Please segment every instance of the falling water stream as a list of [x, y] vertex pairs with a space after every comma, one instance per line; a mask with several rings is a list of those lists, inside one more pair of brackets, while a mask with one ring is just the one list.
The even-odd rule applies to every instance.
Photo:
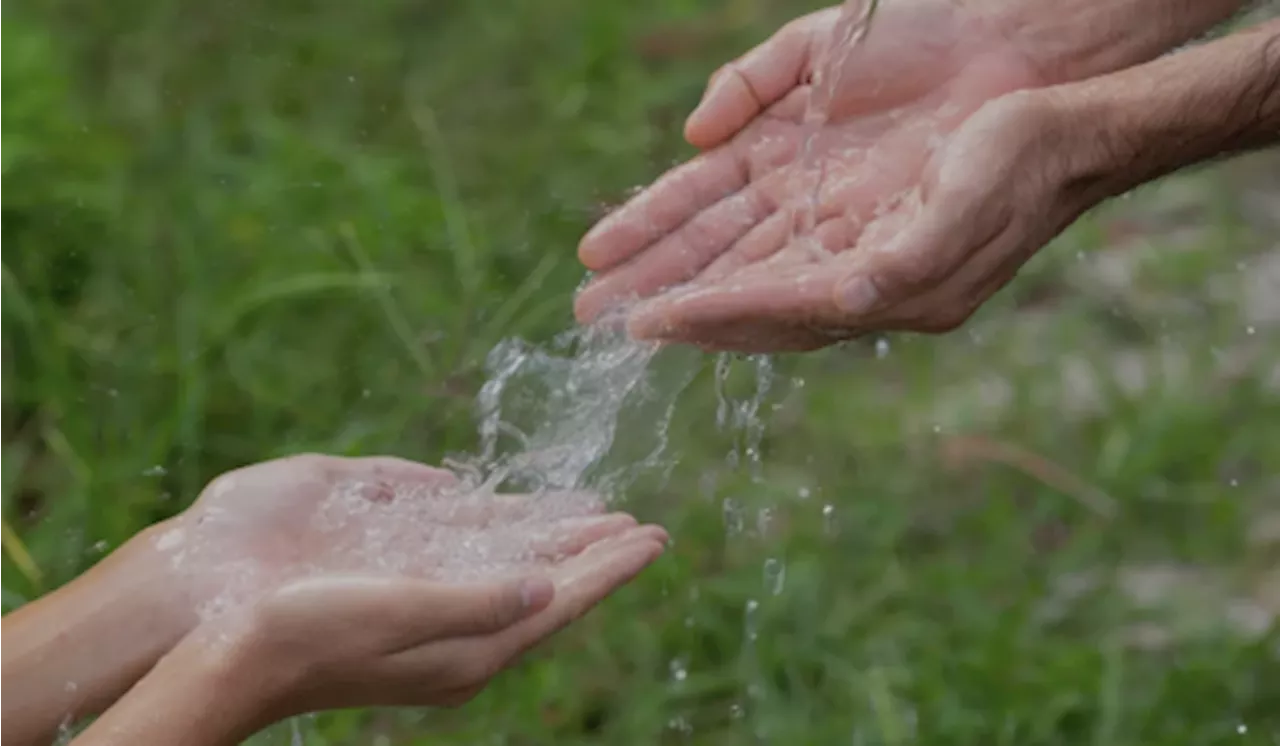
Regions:
[[[518, 339], [503, 340], [487, 357], [487, 380], [475, 400], [479, 445], [476, 453], [449, 458], [445, 463], [462, 478], [462, 490], [480, 495], [504, 490], [534, 493], [591, 490], [617, 494], [642, 475], [670, 470], [676, 459], [667, 452], [668, 432], [679, 395], [702, 367], [702, 358], [685, 356], [667, 364], [664, 375], [655, 375], [655, 359], [663, 356], [655, 345], [633, 341], [611, 326], [601, 325], [567, 331], [545, 346]], [[814, 150], [851, 53], [865, 35], [878, 0], [848, 0], [843, 3], [826, 56], [816, 68], [805, 115], [799, 173], [816, 175], [796, 204], [792, 225], [792, 240], [804, 240], [813, 234], [824, 169]], [[731, 472], [743, 469], [752, 485], [764, 481], [763, 443], [767, 419], [765, 404], [777, 388], [773, 363], [768, 356], [750, 356], [741, 361], [756, 382], [747, 396], [732, 397], [727, 382], [736, 366], [734, 355], [719, 355], [714, 364], [717, 427], [732, 442], [722, 467]], [[755, 650], [762, 604], [783, 593], [786, 580], [785, 559], [771, 555], [762, 561], [760, 594], [749, 599], [743, 611], [743, 657], [748, 677], [754, 682], [759, 676]], [[767, 535], [774, 516], [771, 508], [761, 508], [749, 516], [744, 499], [722, 495], [726, 534]], [[758, 683], [750, 683], [743, 700], [732, 704], [732, 718], [744, 718], [763, 693]], [[631, 448], [652, 434], [652, 441], [630, 459], [601, 470], [611, 451]], [[672, 685], [680, 687], [688, 674], [686, 655], [670, 661]], [[634, 427], [620, 425], [628, 408], [644, 412]], [[686, 735], [692, 727], [680, 716], [668, 725]], [[300, 741], [296, 720], [290, 726], [289, 741]], [[824, 524], [832, 522], [832, 506], [822, 507]], [[714, 471], [707, 489], [716, 492]]]
[[815, 147], [828, 120], [840, 84], [853, 52], [869, 32], [872, 18], [881, 0], [843, 0], [836, 23], [832, 26], [830, 41], [823, 58], [815, 65], [803, 118], [803, 136], [797, 174], [803, 181], [796, 191], [805, 195], [795, 203], [791, 226], [790, 242], [802, 244], [817, 252], [825, 251], [813, 234], [817, 226], [818, 206], [822, 188], [827, 176], [825, 162], [818, 159]]

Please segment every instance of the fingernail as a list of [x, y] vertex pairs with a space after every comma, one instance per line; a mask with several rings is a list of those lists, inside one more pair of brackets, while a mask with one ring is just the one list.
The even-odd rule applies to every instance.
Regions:
[[528, 609], [546, 604], [548, 594], [554, 591], [553, 585], [545, 579], [528, 579], [521, 582], [519, 589], [522, 608]]
[[856, 277], [842, 283], [838, 288], [837, 303], [842, 311], [853, 314], [860, 314], [869, 312], [879, 303], [880, 297], [874, 284], [866, 278]]

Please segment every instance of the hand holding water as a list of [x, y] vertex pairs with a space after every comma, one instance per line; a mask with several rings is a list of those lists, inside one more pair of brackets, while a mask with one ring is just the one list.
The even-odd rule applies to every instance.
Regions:
[[[875, 330], [952, 330], [1016, 274], [1026, 260], [1096, 202], [1181, 167], [1225, 152], [1275, 143], [1274, 82], [1265, 51], [1268, 31], [1231, 44], [1219, 42], [1147, 62], [1227, 18], [1244, 4], [1241, 0], [1143, 0], [979, 3], [950, 0], [900, 0], [879, 4], [866, 33], [853, 45], [843, 41], [852, 18], [831, 8], [794, 21], [760, 46], [718, 71], [686, 127], [687, 140], [706, 152], [668, 173], [589, 232], [578, 249], [583, 264], [600, 273], [577, 298], [576, 315], [589, 322], [611, 306], [642, 300], [627, 311], [627, 324], [633, 336], [744, 351], [809, 350]], [[1260, 61], [1239, 62], [1240, 50], [1254, 50]]]
[[[166, 654], [185, 663], [158, 668], [94, 727], [91, 742], [129, 732], [136, 742], [163, 742], [130, 730], [131, 725], [175, 727], [183, 722], [143, 716], [171, 696], [174, 713], [232, 684], [254, 696], [226, 701], [238, 710], [221, 724], [239, 727], [299, 709], [366, 703], [442, 704], [464, 700], [522, 651], [575, 619], [656, 558], [667, 535], [657, 526], [640, 527], [628, 514], [603, 514], [603, 502], [590, 494], [498, 495], [458, 483], [452, 473], [399, 459], [297, 456], [248, 467], [216, 478], [187, 512], [146, 530], [66, 587], [5, 617], [5, 680], [22, 683], [5, 702], [7, 743], [38, 743], [60, 725], [106, 709]], [[177, 675], [181, 670], [201, 673], [189, 681]], [[200, 704], [210, 717], [228, 713]], [[453, 638], [469, 638], [465, 644], [440, 646]]]
[[[615, 589], [629, 580], [660, 554], [666, 534], [654, 527], [626, 529], [538, 572], [536, 566], [523, 569], [524, 579], [443, 583], [406, 577], [327, 573], [284, 584], [239, 614], [230, 614], [204, 624], [185, 639], [113, 708], [103, 715], [76, 743], [85, 745], [182, 742], [185, 746], [221, 746], [235, 743], [272, 722], [300, 713], [357, 706], [454, 706], [471, 699], [523, 653], [577, 618]], [[214, 692], [218, 707], [208, 706]]]
[[[853, 30], [835, 7], [793, 21], [760, 46], [715, 73], [703, 100], [687, 121], [686, 138], [707, 152], [672, 171], [594, 228], [581, 242], [580, 258], [600, 274], [577, 298], [578, 317], [587, 322], [618, 301], [659, 296], [635, 309], [628, 325], [635, 336], [693, 342], [711, 347], [764, 350], [819, 347], [852, 333], [851, 323], [872, 319], [841, 293], [854, 278], [892, 269], [898, 261], [882, 253], [867, 267], [868, 255], [851, 249], [889, 236], [914, 216], [939, 167], [931, 154], [987, 101], [1038, 82], [1031, 63], [992, 20], [948, 0], [913, 0], [881, 4], [861, 40], [840, 41]], [[679, 293], [657, 295], [671, 286], [693, 281]], [[882, 301], [893, 301], [893, 289], [882, 287]]]

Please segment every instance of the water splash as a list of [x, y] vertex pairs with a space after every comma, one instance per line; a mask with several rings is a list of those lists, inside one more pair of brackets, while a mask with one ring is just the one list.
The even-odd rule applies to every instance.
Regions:
[[[504, 483], [525, 491], [569, 490], [587, 487], [587, 474], [612, 447], [620, 412], [630, 396], [640, 390], [657, 346], [632, 340], [620, 329], [597, 325], [565, 332], [545, 349], [515, 338], [498, 343], [487, 358], [488, 379], [476, 399], [481, 445], [478, 457], [450, 463], [465, 476], [469, 488], [493, 490]], [[658, 424], [659, 444], [645, 461], [648, 466], [657, 463], [667, 444], [666, 430], [674, 411], [674, 392], [662, 392], [671, 397]]]

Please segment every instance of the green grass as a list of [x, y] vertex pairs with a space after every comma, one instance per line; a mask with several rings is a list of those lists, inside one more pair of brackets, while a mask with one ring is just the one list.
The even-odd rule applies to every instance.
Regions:
[[[629, 489], [627, 508], [670, 527], [676, 543], [659, 565], [465, 708], [445, 713], [329, 713], [301, 724], [308, 743], [1246, 744], [1280, 740], [1280, 666], [1268, 615], [1280, 609], [1276, 520], [1280, 451], [1279, 349], [1263, 268], [1276, 266], [1275, 224], [1246, 201], [1280, 196], [1265, 155], [1167, 179], [1088, 217], [1045, 252], [968, 327], [946, 338], [894, 337], [883, 359], [870, 343], [775, 361], [760, 481], [724, 460], [742, 434], [717, 430], [710, 361], [679, 352], [657, 370], [699, 368], [669, 429], [678, 462], [667, 480], [651, 474]], [[802, 9], [764, 0], [718, 2], [218, 3], [130, 0], [122, 5], [56, 1], [7, 9], [4, 52], [4, 329], [4, 609], [63, 583], [146, 524], [179, 511], [213, 475], [238, 465], [304, 449], [349, 454], [392, 453], [432, 462], [477, 445], [471, 406], [491, 344], [511, 335], [544, 341], [570, 325], [569, 296], [583, 275], [574, 258], [575, 241], [600, 209], [689, 153], [678, 132], [709, 71]], [[641, 407], [618, 442], [619, 453], [646, 451], [656, 414]], [[736, 362], [728, 388], [740, 400], [755, 386], [750, 362]]]

